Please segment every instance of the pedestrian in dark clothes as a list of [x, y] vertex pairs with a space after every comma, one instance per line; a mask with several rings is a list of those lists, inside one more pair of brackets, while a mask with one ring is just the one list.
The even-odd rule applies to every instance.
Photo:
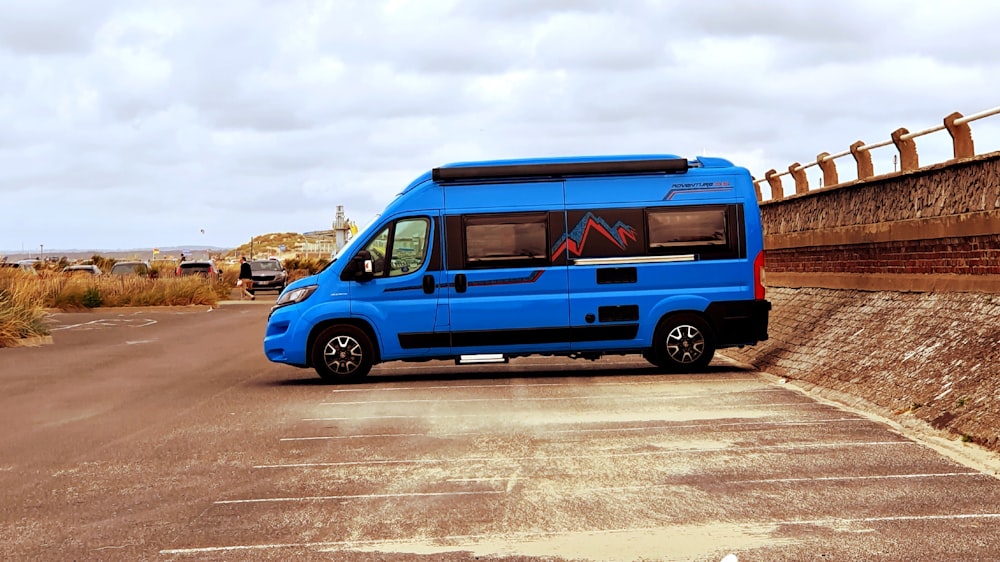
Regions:
[[241, 295], [241, 299], [247, 297], [251, 300], [255, 300], [255, 296], [252, 291], [253, 282], [251, 265], [247, 261], [245, 257], [241, 257], [241, 261], [239, 277], [239, 283], [242, 287], [243, 291]]

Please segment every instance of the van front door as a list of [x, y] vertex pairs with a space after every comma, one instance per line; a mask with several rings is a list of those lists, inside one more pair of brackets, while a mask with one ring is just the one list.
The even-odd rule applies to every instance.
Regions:
[[439, 249], [434, 238], [439, 219], [426, 216], [414, 216], [397, 219], [383, 227], [361, 250], [366, 258], [370, 258], [371, 270], [364, 280], [350, 283], [351, 310], [354, 316], [366, 319], [376, 331], [380, 346], [381, 360], [386, 361], [406, 357], [417, 357], [445, 351], [449, 344], [446, 332], [434, 333], [443, 276]]
[[[569, 348], [567, 275], [564, 257], [553, 260], [551, 245], [565, 233], [562, 182], [521, 184], [491, 186], [457, 187], [446, 193], [447, 212], [445, 220], [447, 279], [452, 352], [458, 354], [505, 353], [532, 353], [564, 350]], [[500, 200], [511, 201], [509, 205], [497, 204]], [[484, 199], [489, 201], [489, 207], [482, 208]]]

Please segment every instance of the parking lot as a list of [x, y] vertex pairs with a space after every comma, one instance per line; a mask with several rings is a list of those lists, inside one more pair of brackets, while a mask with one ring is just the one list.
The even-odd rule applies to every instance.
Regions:
[[267, 363], [259, 349], [267, 307], [258, 301], [208, 310], [198, 307], [55, 315], [53, 346], [0, 351], [0, 420], [4, 425], [0, 482], [6, 491], [0, 535], [14, 559], [442, 560], [718, 560], [732, 552], [742, 560], [971, 560], [1000, 558], [1000, 540], [993, 530], [1000, 519], [1000, 482], [995, 475], [955, 462], [884, 422], [816, 400], [774, 379], [719, 358], [704, 375], [659, 374], [640, 358], [612, 357], [593, 363], [537, 356], [501, 365], [458, 366], [441, 362], [378, 365], [367, 384], [326, 386], [311, 372]]

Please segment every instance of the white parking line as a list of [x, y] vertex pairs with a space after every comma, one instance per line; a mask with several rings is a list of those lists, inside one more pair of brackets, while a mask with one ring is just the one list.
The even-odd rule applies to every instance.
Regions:
[[444, 492], [408, 493], [386, 494], [335, 495], [326, 496], [285, 497], [273, 498], [262, 498], [235, 500], [223, 500], [212, 502], [217, 505], [267, 503], [296, 502], [308, 502], [342, 500], [363, 499], [381, 499], [415, 497], [467, 496], [472, 495], [491, 495], [504, 494], [504, 491], [489, 490], [491, 491], [466, 491]]
[[886, 516], [855, 518], [839, 518], [808, 520], [792, 520], [779, 522], [780, 525], [811, 525], [834, 526], [849, 524], [887, 522], [931, 521], [950, 520], [987, 519], [1000, 519], [1000, 513], [972, 513], [970, 514], [954, 514], [901, 516]]
[[[536, 434], [569, 434], [592, 433], [622, 433], [658, 430], [695, 429], [710, 426], [714, 428], [723, 427], [797, 427], [815, 425], [824, 425], [832, 423], [853, 423], [860, 422], [869, 423], [869, 420], [861, 418], [839, 418], [833, 419], [806, 421], [768, 422], [740, 422], [718, 423], [712, 421], [701, 424], [677, 424], [600, 428], [561, 429], [547, 430], [531, 430]], [[283, 442], [360, 439], [407, 437], [442, 437], [488, 435], [495, 435], [496, 431], [488, 432], [403, 433], [359, 434], [332, 436], [289, 437], [278, 439]]]
[[849, 481], [868, 480], [901, 479], [941, 478], [952, 477], [990, 477], [978, 472], [954, 472], [950, 473], [936, 473], [904, 474], [865, 476], [810, 477], [806, 478], [789, 478], [727, 481], [727, 483], [736, 484], [788, 483], [795, 483], [804, 482], [811, 483], [829, 481]]
[[[486, 495], [498, 495], [508, 493], [501, 490], [484, 490], [480, 491], [427, 492], [381, 494], [365, 494], [293, 497], [259, 498], [213, 501], [214, 505], [309, 502], [405, 498]], [[839, 477], [761, 480], [726, 481], [727, 484], [785, 482], [799, 482], [896, 479], [909, 479], [984, 476], [980, 473], [966, 472], [961, 473], [907, 474], [861, 477]], [[617, 486], [606, 486], [578, 488], [567, 494], [574, 495], [583, 492], [624, 492], [675, 488], [677, 484], [668, 483], [664, 484]], [[506, 482], [510, 478], [477, 478], [475, 479], [452, 479], [448, 482], [492, 482], [501, 481]]]
[[[292, 437], [282, 438], [278, 441], [285, 442], [319, 441], [330, 440], [360, 439], [398, 437], [428, 437], [430, 434], [422, 433], [400, 433], [396, 434], [365, 434], [337, 436]], [[476, 435], [481, 434], [477, 432], [475, 433], [451, 433], [437, 434], [437, 436], [449, 436]]]
[[[388, 420], [421, 419], [427, 420], [436, 419], [467, 418], [495, 418], [502, 414], [492, 413], [490, 414], [454, 414], [432, 415], [390, 415], [368, 416], [353, 416], [310, 418], [303, 418], [302, 421], [313, 422], [354, 421], [365, 420]], [[755, 408], [800, 407], [816, 407], [815, 403], [803, 402], [793, 403], [771, 403], [751, 404]], [[735, 404], [737, 405], [717, 406], [718, 410], [736, 409], [747, 410], [747, 404]]]
[[[517, 383], [495, 384], [465, 384], [422, 386], [418, 385], [385, 387], [381, 386], [368, 386], [357, 388], [331, 389], [330, 394], [347, 393], [367, 393], [409, 391], [434, 390], [485, 389], [515, 389], [541, 387], [552, 387], [583, 388], [601, 386], [639, 386], [664, 385], [668, 382], [675, 385], [677, 381], [650, 380], [646, 381], [593, 382], [583, 383]], [[696, 380], [698, 384], [715, 382], [720, 383], [745, 382], [754, 382], [767, 384], [758, 378], [720, 378], [714, 379], [708, 378]], [[784, 391], [780, 388], [760, 388], [747, 391], [763, 392]], [[577, 375], [576, 379], [585, 378]]]
[[574, 401], [616, 399], [661, 400], [691, 400], [724, 395], [736, 396], [745, 394], [749, 391], [734, 391], [736, 392], [684, 394], [633, 394], [583, 395], [547, 397], [495, 397], [473, 398], [436, 398], [414, 399], [322, 402], [318, 405], [325, 406], [399, 404], [432, 403], [454, 403], [532, 401], [563, 401], [570, 400]]
[[[905, 474], [876, 476], [803, 478], [759, 480], [731, 480], [719, 481], [716, 483], [725, 484], [804, 482], [831, 481], [912, 479], [955, 477], [978, 477], [989, 478], [989, 476], [974, 472], [962, 472], [960, 473]], [[607, 486], [583, 488], [576, 488], [566, 494], [571, 495], [579, 491], [592, 492], [607, 492], [642, 491], [654, 489], [668, 489], [677, 487], [677, 484], [667, 483], [663, 484], [632, 485], [626, 486]], [[518, 480], [525, 480], [523, 477]]]
[[149, 326], [158, 322], [152, 319], [118, 318], [105, 318], [82, 323], [51, 327], [50, 330], [55, 331], [80, 328], [105, 327], [111, 327], [122, 326], [134, 328], [139, 328]]
[[[406, 544], [414, 539], [403, 539], [324, 541], [288, 543], [270, 543], [167, 549], [159, 550], [160, 555], [201, 555], [215, 553], [277, 550], [298, 548], [317, 549], [350, 549], [360, 547], [384, 546], [388, 548], [393, 545]], [[964, 520], [1000, 520], [1000, 513], [961, 513], [928, 515], [800, 520], [761, 522], [766, 525], [812, 525], [833, 527], [846, 525], [885, 522], [910, 522]], [[517, 532], [505, 533], [505, 541], [529, 541], [537, 539], [577, 534], [596, 535], [629, 534], [644, 533], [650, 536], [670, 530], [672, 527], [649, 527], [591, 530], [559, 533], [553, 532]], [[453, 545], [457, 549], [470, 542], [475, 542], [496, 540], [496, 534], [467, 534], [432, 537], [435, 542], [442, 545]]]
[[513, 457], [464, 457], [433, 459], [375, 459], [363, 461], [351, 461], [257, 465], [251, 468], [258, 469], [320, 468], [332, 468], [336, 467], [416, 464], [445, 464], [463, 462], [493, 462], [565, 460], [603, 458], [629, 458], [713, 452], [723, 452], [730, 453], [734, 451], [747, 452], [791, 450], [805, 450], [826, 448], [889, 446], [912, 446], [918, 444], [911, 441], [885, 441], [881, 442], [845, 442], [741, 447], [726, 446], [703, 448], [682, 448], [647, 451], [600, 454], [523, 456]]

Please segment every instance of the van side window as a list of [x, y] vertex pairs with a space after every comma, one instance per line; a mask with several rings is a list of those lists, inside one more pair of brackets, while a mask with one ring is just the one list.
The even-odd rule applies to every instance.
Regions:
[[647, 216], [649, 253], [657, 255], [694, 254], [701, 259], [723, 259], [740, 257], [745, 250], [739, 233], [743, 231], [741, 209], [735, 205], [708, 205], [648, 210]]
[[469, 269], [488, 268], [535, 267], [550, 264], [548, 253], [548, 213], [520, 213], [489, 215], [468, 215], [463, 218], [465, 249], [465, 267]]
[[420, 268], [424, 263], [427, 253], [429, 226], [429, 220], [425, 216], [400, 220], [386, 227], [373, 238], [364, 249], [371, 253], [374, 277], [395, 276], [404, 275]]
[[429, 221], [425, 218], [404, 219], [396, 223], [389, 263], [389, 277], [403, 275], [420, 268], [423, 264], [427, 255]]

